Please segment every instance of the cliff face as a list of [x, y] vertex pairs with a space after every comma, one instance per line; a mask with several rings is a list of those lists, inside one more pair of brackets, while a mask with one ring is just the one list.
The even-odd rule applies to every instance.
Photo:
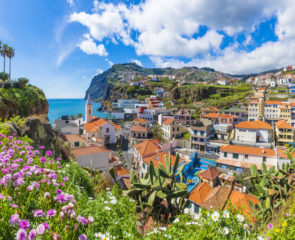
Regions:
[[49, 105], [44, 94], [42, 90], [36, 87], [30, 85], [24, 89], [14, 88], [7, 89], [1, 88], [0, 91], [0, 118], [3, 120], [8, 119], [15, 116], [26, 117], [32, 115], [43, 115], [47, 117]]
[[50, 124], [47, 120], [43, 120], [39, 117], [30, 117], [26, 119], [25, 124], [20, 125], [14, 122], [5, 123], [8, 125], [10, 134], [15, 133], [20, 137], [27, 136], [34, 141], [33, 145], [37, 150], [41, 146], [45, 146], [45, 150], [51, 150], [56, 158], [57, 157], [62, 156], [65, 161], [69, 159], [70, 152], [64, 145], [63, 141], [59, 138], [57, 132], [53, 130]]

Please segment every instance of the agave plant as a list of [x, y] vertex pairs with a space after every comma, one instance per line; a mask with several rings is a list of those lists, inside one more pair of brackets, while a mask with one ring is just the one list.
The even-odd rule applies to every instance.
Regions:
[[131, 186], [130, 190], [126, 191], [127, 194], [138, 202], [138, 210], [146, 214], [148, 217], [151, 216], [155, 222], [168, 222], [178, 214], [182, 212], [185, 207], [187, 194], [186, 184], [177, 181], [178, 176], [182, 179], [182, 172], [184, 165], [181, 165], [178, 169], [179, 163], [179, 157], [177, 154], [174, 166], [171, 166], [171, 157], [165, 158], [165, 167], [159, 162], [159, 168], [155, 168], [152, 161], [150, 161], [149, 169], [143, 178], [139, 179], [133, 174], [133, 169], [131, 170], [130, 179]]
[[264, 222], [268, 220], [272, 217], [274, 210], [278, 208], [285, 203], [285, 201], [289, 196], [289, 190], [295, 186], [295, 161], [292, 156], [294, 154], [295, 150], [292, 146], [286, 154], [291, 162], [292, 163], [283, 164], [281, 168], [277, 165], [277, 170], [272, 166], [268, 170], [264, 162], [262, 164], [262, 168], [261, 172], [258, 172], [256, 165], [251, 165], [250, 170], [251, 176], [245, 179], [250, 179], [255, 191], [254, 193], [258, 196], [260, 203], [253, 205], [250, 201], [249, 203], [251, 208], [253, 212], [253, 216], [259, 221]]

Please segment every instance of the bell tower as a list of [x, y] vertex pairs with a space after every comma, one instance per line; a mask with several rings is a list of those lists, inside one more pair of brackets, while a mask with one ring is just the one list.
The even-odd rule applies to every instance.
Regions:
[[92, 102], [90, 98], [90, 97], [89, 93], [88, 96], [85, 109], [85, 119], [86, 123], [90, 122], [93, 118], [93, 106]]

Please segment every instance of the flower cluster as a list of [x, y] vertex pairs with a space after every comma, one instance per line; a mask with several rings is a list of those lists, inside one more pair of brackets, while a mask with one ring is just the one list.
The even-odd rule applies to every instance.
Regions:
[[60, 158], [54, 161], [52, 151], [46, 151], [44, 157], [40, 153], [45, 151], [43, 145], [39, 149], [35, 149], [27, 142], [17, 139], [13, 136], [6, 136], [0, 133], [0, 210], [1, 208], [0, 218], [8, 220], [0, 224], [0, 232], [4, 234], [5, 239], [14, 239], [22, 240], [27, 239], [31, 240], [36, 239], [40, 236], [44, 239], [52, 239], [52, 235], [56, 239], [73, 239], [74, 235], [79, 239], [88, 239], [84, 233], [90, 223], [91, 225], [94, 220], [91, 216], [87, 217], [81, 216], [76, 214], [77, 202], [72, 194], [67, 193], [67, 187], [68, 177], [60, 173], [63, 167]]

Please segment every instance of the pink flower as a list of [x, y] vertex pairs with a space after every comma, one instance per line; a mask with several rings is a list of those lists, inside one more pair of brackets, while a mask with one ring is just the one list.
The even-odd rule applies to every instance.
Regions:
[[10, 219], [9, 221], [11, 225], [16, 225], [19, 221], [19, 215], [17, 214], [13, 214]]
[[38, 148], [43, 149], [45, 148], [45, 146], [41, 146]]
[[29, 232], [29, 240], [34, 240], [36, 237], [36, 231], [37, 230], [33, 229]]
[[34, 211], [34, 215], [35, 219], [37, 217], [42, 217], [44, 215], [43, 210], [39, 209], [38, 209]]
[[43, 224], [41, 224], [37, 226], [37, 234], [40, 236], [44, 235], [46, 229], [45, 228]]
[[22, 219], [24, 220], [21, 220], [19, 224], [20, 228], [24, 229], [25, 230], [29, 229], [30, 228], [30, 224], [27, 219]]
[[88, 219], [89, 223], [92, 224], [94, 223], [94, 218], [91, 216], [89, 216]]
[[273, 226], [273, 224], [271, 223], [268, 224], [268, 229], [271, 229]]
[[46, 154], [49, 158], [50, 157], [52, 156], [52, 152], [51, 151], [47, 151]]
[[51, 218], [51, 217], [56, 215], [56, 210], [52, 209], [51, 209], [47, 211], [46, 217]]
[[23, 229], [19, 229], [16, 234], [16, 240], [27, 240], [27, 232]]
[[81, 234], [80, 236], [79, 234], [79, 240], [87, 240], [87, 238], [85, 234]]
[[45, 221], [43, 224], [46, 230], [49, 230], [50, 228], [50, 227]]
[[41, 157], [40, 160], [43, 164], [44, 163], [46, 162], [46, 158], [45, 157]]

